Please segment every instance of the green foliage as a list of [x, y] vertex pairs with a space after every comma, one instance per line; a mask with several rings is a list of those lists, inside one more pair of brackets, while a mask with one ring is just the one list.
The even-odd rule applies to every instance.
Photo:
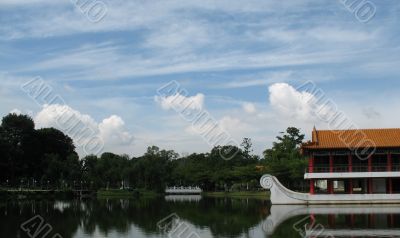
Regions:
[[299, 149], [301, 144], [304, 139], [304, 134], [300, 134], [300, 130], [293, 127], [288, 127], [285, 134], [285, 132], [281, 132], [282, 136], [278, 136], [276, 137], [278, 141], [273, 143], [273, 147], [264, 151], [264, 159], [269, 160], [280, 160], [297, 159], [301, 159], [300, 151]]
[[131, 158], [126, 155], [118, 155], [111, 153], [104, 153], [100, 156], [92, 155], [86, 156], [80, 160], [76, 152], [72, 139], [59, 130], [52, 128], [46, 128], [35, 130], [33, 121], [29, 116], [10, 114], [3, 118], [0, 128], [0, 181], [10, 180], [10, 184], [20, 185], [22, 181], [37, 181], [50, 187], [73, 188], [88, 188], [97, 189], [104, 188], [111, 189], [130, 188], [163, 192], [166, 186], [199, 186], [206, 191], [221, 191], [259, 188], [258, 181], [261, 176], [267, 172], [274, 174], [286, 181], [291, 181], [301, 179], [306, 165], [299, 152], [299, 147], [304, 137], [297, 128], [289, 127], [283, 135], [277, 137], [278, 141], [274, 143], [272, 148], [264, 151], [264, 161], [252, 154], [252, 142], [250, 138], [243, 138], [242, 149], [232, 145], [216, 146], [208, 153], [194, 153], [183, 157], [171, 150], [163, 150], [156, 146], [150, 146], [144, 155], [136, 158]]
[[59, 130], [52, 128], [48, 128], [37, 130], [34, 129], [35, 125], [31, 117], [25, 115], [9, 114], [2, 119], [2, 123], [0, 127], [0, 171], [0, 181], [8, 181], [9, 184], [20, 185], [21, 181], [29, 181], [34, 180], [38, 182], [51, 181], [52, 185], [59, 184], [65, 179], [80, 179], [80, 163], [73, 144], [72, 139]]
[[300, 145], [304, 139], [304, 135], [300, 133], [299, 129], [292, 127], [287, 128], [286, 133], [281, 132], [282, 136], [278, 136], [276, 137], [278, 141], [273, 143], [273, 147], [264, 151], [264, 162], [268, 172], [269, 173], [277, 177], [282, 183], [287, 184], [292, 184], [304, 180], [303, 177], [307, 162], [300, 152]]

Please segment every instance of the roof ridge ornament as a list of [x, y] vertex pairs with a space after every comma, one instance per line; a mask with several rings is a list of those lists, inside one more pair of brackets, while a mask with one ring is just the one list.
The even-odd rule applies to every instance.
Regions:
[[[313, 131], [313, 138], [312, 138], [314, 143], [317, 145], [319, 144], [318, 133], [315, 125], [314, 124]], [[315, 134], [315, 139], [314, 137]]]

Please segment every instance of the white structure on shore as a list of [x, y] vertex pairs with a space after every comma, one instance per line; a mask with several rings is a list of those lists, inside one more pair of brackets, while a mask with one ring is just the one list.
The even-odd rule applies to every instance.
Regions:
[[199, 187], [198, 186], [194, 187], [188, 186], [190, 187], [186, 187], [180, 186], [182, 187], [167, 187], [166, 191], [165, 189], [166, 194], [200, 194], [202, 193], [202, 189]]

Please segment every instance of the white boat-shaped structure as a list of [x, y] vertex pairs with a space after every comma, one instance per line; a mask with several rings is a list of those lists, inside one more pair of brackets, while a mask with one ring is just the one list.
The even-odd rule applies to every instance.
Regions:
[[312, 135], [312, 141], [302, 145], [302, 153], [308, 157], [309, 165], [304, 178], [310, 182], [310, 193], [302, 193], [291, 191], [280, 183], [276, 177], [269, 175], [264, 175], [261, 179], [261, 186], [271, 191], [271, 204], [278, 204], [395, 204], [400, 203], [400, 129], [382, 129], [323, 131], [318, 131], [314, 128]]

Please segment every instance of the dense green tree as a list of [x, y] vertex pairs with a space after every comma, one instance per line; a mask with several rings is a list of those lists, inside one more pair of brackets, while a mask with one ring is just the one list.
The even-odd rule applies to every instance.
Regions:
[[1, 138], [0, 140], [2, 144], [2, 163], [5, 164], [8, 169], [5, 171], [3, 176], [12, 181], [16, 181], [18, 176], [19, 177], [26, 175], [30, 176], [33, 172], [31, 168], [35, 161], [31, 160], [31, 156], [35, 154], [35, 150], [37, 146], [35, 138], [34, 122], [29, 116], [23, 115], [19, 115], [12, 113], [14, 114], [9, 114], [2, 119], [1, 130]]
[[243, 140], [241, 144], [242, 148], [243, 148], [243, 152], [246, 158], [250, 158], [250, 154], [253, 152], [252, 145], [253, 145], [251, 139], [249, 138], [243, 138]]
[[295, 159], [299, 159], [303, 157], [300, 155], [300, 151], [299, 149], [304, 138], [304, 134], [301, 134], [299, 129], [292, 127], [288, 127], [285, 134], [285, 132], [281, 132], [282, 136], [277, 136], [277, 142], [273, 142], [273, 145], [271, 149], [268, 149], [263, 152], [265, 159], [270, 160], [278, 160]]
[[30, 181], [34, 180], [57, 187], [83, 187], [96, 189], [101, 188], [120, 188], [127, 187], [151, 190], [162, 192], [167, 185], [198, 186], [208, 191], [219, 190], [256, 188], [260, 177], [265, 173], [271, 173], [288, 183], [302, 179], [303, 174], [306, 163], [299, 151], [300, 146], [304, 138], [299, 129], [290, 126], [282, 135], [278, 136], [271, 149], [265, 150], [263, 161], [253, 154], [251, 138], [244, 138], [240, 148], [232, 145], [216, 146], [207, 153], [195, 153], [180, 157], [175, 151], [162, 149], [156, 146], [150, 146], [142, 156], [131, 158], [127, 155], [119, 155], [111, 153], [104, 153], [100, 156], [92, 155], [85, 156], [80, 160], [76, 152], [72, 139], [61, 131], [54, 128], [44, 128], [36, 130], [32, 119], [24, 115], [10, 114], [3, 118], [0, 128], [0, 179], [2, 183], [8, 179], [17, 186], [20, 181]]
[[307, 162], [300, 152], [300, 148], [301, 144], [304, 139], [304, 135], [300, 133], [300, 131], [298, 128], [290, 127], [285, 132], [281, 132], [282, 135], [276, 137], [278, 141], [273, 143], [272, 148], [264, 151], [264, 161], [266, 165], [268, 173], [275, 175], [281, 182], [288, 186], [299, 183], [303, 180], [304, 171], [307, 165]]
[[41, 145], [42, 154], [58, 154], [62, 160], [66, 160], [68, 156], [72, 154], [76, 154], [74, 145], [72, 139], [61, 131], [57, 129], [53, 128], [44, 128], [37, 130], [37, 135]]

